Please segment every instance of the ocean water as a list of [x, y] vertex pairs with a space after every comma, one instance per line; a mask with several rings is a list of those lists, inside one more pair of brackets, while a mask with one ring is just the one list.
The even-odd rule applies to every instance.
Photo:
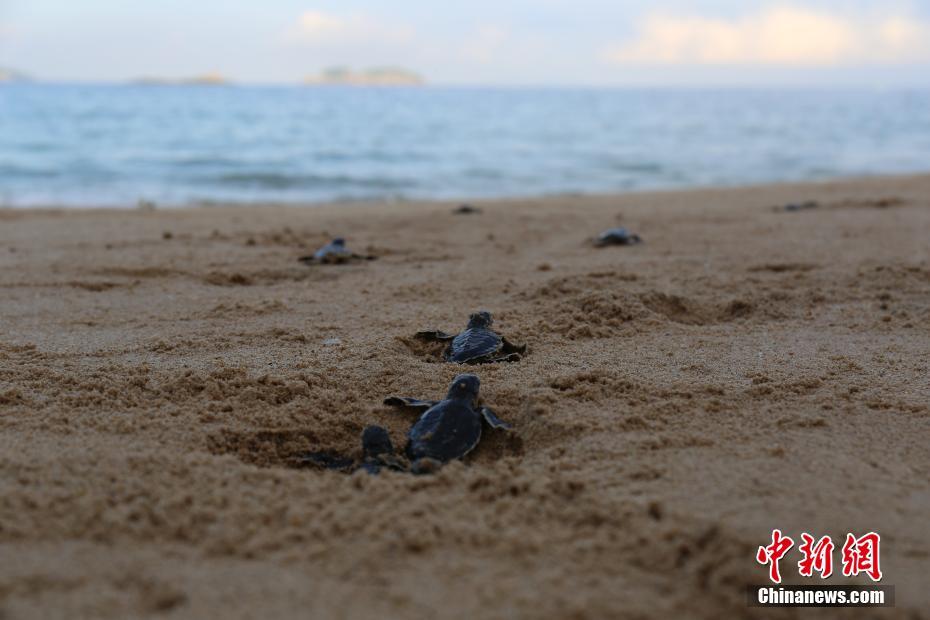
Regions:
[[658, 90], [419, 88], [401, 89], [317, 87], [90, 85], [0, 84], [0, 206], [61, 205], [133, 206], [141, 199], [172, 205], [216, 201], [308, 202], [356, 199], [429, 198], [471, 198], [614, 192], [642, 189], [721, 185], [930, 170], [930, 91]]

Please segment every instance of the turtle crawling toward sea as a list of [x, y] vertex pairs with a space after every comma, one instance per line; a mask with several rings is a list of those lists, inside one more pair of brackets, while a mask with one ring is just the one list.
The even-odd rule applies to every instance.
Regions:
[[620, 227], [606, 230], [599, 235], [594, 241], [594, 245], [598, 247], [605, 247], [611, 245], [632, 245], [641, 243], [642, 239], [636, 234], [632, 233], [626, 228]]
[[463, 204], [452, 210], [452, 213], [458, 215], [479, 214], [483, 211], [481, 209], [470, 204]]
[[341, 237], [337, 237], [311, 255], [301, 257], [297, 260], [307, 265], [318, 264], [342, 264], [357, 260], [373, 260], [377, 257], [368, 255], [361, 255], [351, 251], [346, 246], [345, 239]]
[[362, 457], [360, 461], [341, 455], [323, 451], [314, 451], [301, 454], [296, 459], [297, 465], [309, 465], [314, 467], [349, 473], [362, 469], [371, 475], [378, 474], [383, 469], [388, 469], [396, 471], [404, 471], [408, 468], [396, 454], [388, 432], [380, 426], [369, 426], [364, 429], [361, 437], [362, 449]]
[[776, 210], [783, 210], [789, 212], [803, 211], [817, 208], [821, 205], [816, 201], [812, 200], [809, 200], [797, 203], [789, 203], [780, 208], [776, 206]]
[[452, 381], [445, 399], [437, 402], [406, 397], [389, 397], [384, 400], [385, 405], [426, 410], [409, 431], [407, 437], [406, 454], [411, 463], [411, 472], [416, 474], [433, 472], [446, 462], [462, 458], [474, 449], [480, 441], [482, 433], [482, 420], [494, 429], [511, 429], [510, 425], [499, 419], [491, 409], [478, 405], [480, 381], [475, 374], [460, 374]]
[[464, 364], [472, 364], [519, 361], [526, 352], [526, 345], [515, 345], [491, 329], [493, 321], [491, 313], [487, 311], [480, 311], [471, 314], [466, 329], [457, 335], [448, 334], [441, 331], [421, 331], [416, 334], [417, 339], [429, 341], [450, 341], [443, 353], [444, 359], [449, 362]]

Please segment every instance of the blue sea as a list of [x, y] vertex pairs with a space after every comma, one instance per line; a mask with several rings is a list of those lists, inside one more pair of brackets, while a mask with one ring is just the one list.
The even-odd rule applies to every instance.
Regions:
[[478, 88], [362, 88], [279, 86], [62, 85], [17, 83], [0, 85], [0, 206], [64, 205], [133, 206], [141, 199], [166, 206], [208, 202], [306, 202], [367, 199], [504, 197], [616, 192], [644, 189], [728, 185], [930, 170], [930, 91], [810, 90], [638, 90]]

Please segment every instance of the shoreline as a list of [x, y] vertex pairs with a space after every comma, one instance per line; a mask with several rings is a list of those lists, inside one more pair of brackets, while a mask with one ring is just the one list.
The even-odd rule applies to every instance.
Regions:
[[[897, 586], [891, 617], [921, 616], [930, 606], [925, 516], [930, 509], [926, 436], [930, 404], [930, 174], [803, 183], [639, 192], [619, 195], [474, 201], [483, 214], [451, 215], [459, 201], [187, 208], [0, 210], [0, 557], [18, 558], [0, 566], [0, 616], [222, 617], [644, 617], [747, 615], [745, 586], [765, 583], [767, 569], [754, 560], [776, 526], [791, 536], [879, 532], [885, 584]], [[399, 447], [415, 416], [383, 407], [389, 394], [436, 399], [462, 367], [441, 363], [412, 336], [421, 329], [461, 330], [470, 311], [491, 310], [499, 332], [530, 349], [520, 362], [467, 367], [481, 377], [481, 396], [515, 431], [487, 431], [473, 454], [431, 476], [342, 474], [295, 467], [295, 455], [313, 449], [357, 456], [363, 426], [382, 424]], [[338, 235], [377, 261], [341, 266], [303, 266], [296, 259]], [[626, 226], [645, 239], [639, 246], [593, 249], [585, 240], [612, 226]], [[798, 577], [796, 548], [781, 562], [786, 583], [811, 583]], [[816, 209], [785, 213], [775, 205], [816, 199]], [[829, 585], [865, 583], [834, 575]]]
[[464, 203], [502, 205], [532, 201], [545, 203], [572, 201], [605, 200], [680, 194], [693, 194], [759, 190], [768, 193], [774, 190], [828, 189], [832, 186], [840, 185], [866, 189], [865, 185], [899, 182], [908, 183], [930, 177], [930, 171], [893, 174], [878, 173], [866, 175], [840, 176], [809, 180], [792, 180], [736, 184], [723, 184], [700, 186], [646, 188], [620, 192], [564, 193], [537, 195], [530, 194], [518, 196], [435, 198], [396, 198], [346, 199], [311, 201], [243, 201], [205, 200], [186, 203], [158, 203], [141, 199], [137, 204], [65, 205], [52, 203], [18, 206], [0, 205], [0, 213], [11, 212], [86, 212], [164, 211], [168, 212], [204, 209], [240, 209], [263, 208], [290, 209], [314, 209], [332, 207], [379, 208], [401, 208], [412, 205], [447, 205], [451, 207]]

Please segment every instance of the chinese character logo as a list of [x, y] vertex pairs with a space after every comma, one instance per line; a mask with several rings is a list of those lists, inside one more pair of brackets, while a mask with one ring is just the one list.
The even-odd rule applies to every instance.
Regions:
[[861, 572], [866, 574], [874, 581], [880, 581], [882, 577], [879, 561], [879, 551], [880, 537], [877, 533], [871, 532], [857, 539], [852, 533], [847, 534], [847, 538], [842, 550], [843, 562], [843, 575], [849, 577], [857, 575]]
[[[878, 583], [882, 578], [879, 555], [880, 536], [874, 531], [857, 538], [853, 533], [848, 533], [842, 549], [842, 574], [846, 577], [854, 577], [862, 573]], [[813, 577], [816, 572], [823, 580], [833, 575], [833, 554], [835, 546], [830, 536], [824, 536], [818, 539], [806, 532], [801, 534], [801, 542], [798, 549], [802, 557], [797, 563], [801, 577]], [[758, 547], [756, 558], [757, 563], [769, 566], [769, 579], [776, 584], [780, 584], [782, 580], [779, 562], [795, 544], [791, 537], [783, 535], [780, 529], [773, 529], [770, 545]]]
[[832, 556], [834, 544], [829, 536], [824, 536], [814, 544], [814, 537], [807, 533], [801, 533], [802, 543], [798, 548], [804, 557], [798, 563], [800, 576], [811, 577], [814, 571], [818, 572], [823, 580], [827, 578], [833, 573], [833, 561]]
[[780, 530], [774, 529], [772, 535], [772, 541], [770, 545], [765, 547], [760, 546], [757, 552], [756, 560], [763, 565], [769, 564], [770, 580], [775, 583], [781, 583], [781, 577], [778, 562], [790, 549], [794, 545], [794, 541], [789, 537], [783, 537]]

